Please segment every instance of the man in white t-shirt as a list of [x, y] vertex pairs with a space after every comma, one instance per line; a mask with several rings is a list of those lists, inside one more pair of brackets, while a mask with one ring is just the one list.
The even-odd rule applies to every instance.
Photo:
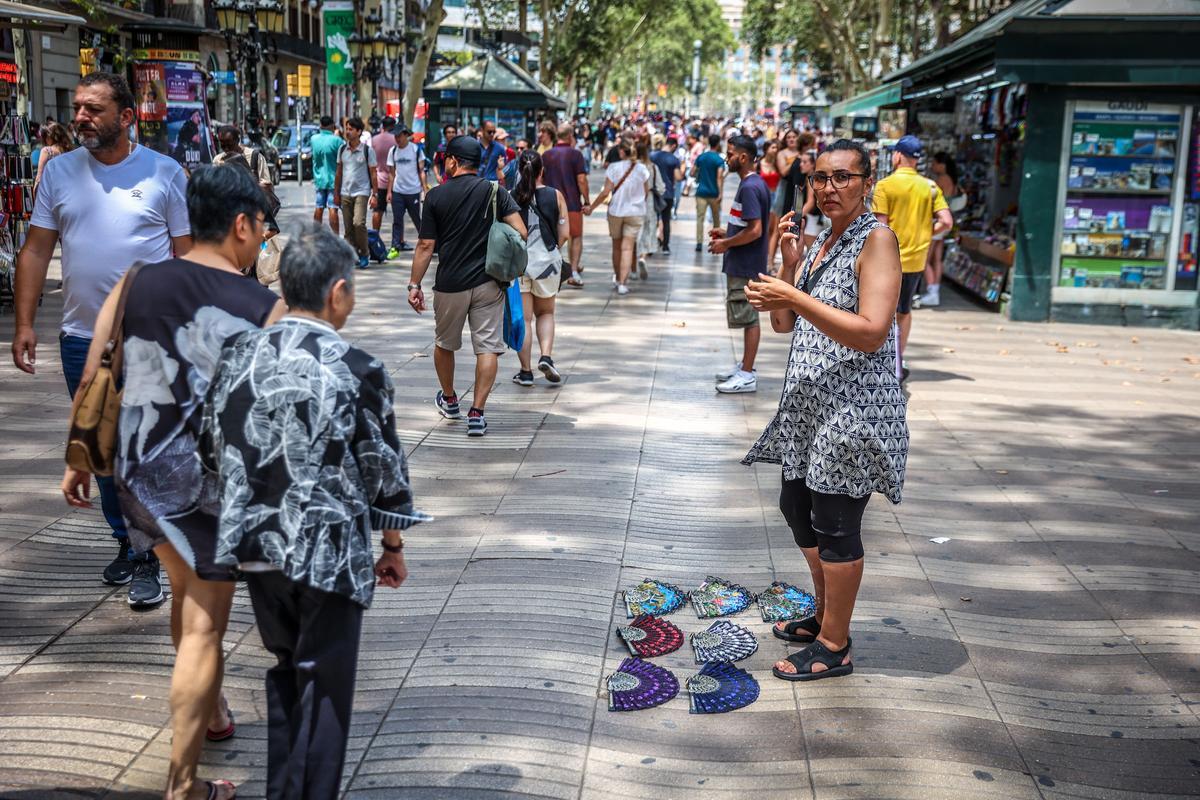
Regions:
[[346, 144], [338, 152], [334, 189], [334, 201], [341, 209], [345, 227], [344, 237], [357, 251], [359, 258], [358, 268], [365, 269], [369, 263], [366, 218], [368, 207], [374, 208], [376, 204], [377, 159], [374, 150], [363, 140], [364, 122], [356, 117], [348, 120], [345, 129]]
[[[82, 147], [57, 157], [45, 165], [32, 213], [29, 234], [16, 260], [14, 362], [22, 372], [35, 373], [37, 340], [34, 323], [49, 264], [57, 243], [62, 245], [63, 315], [59, 344], [63, 371], [72, 398], [81, 382], [98, 311], [116, 283], [133, 264], [158, 262], [187, 252], [192, 246], [186, 203], [187, 177], [177, 161], [131, 142], [129, 133], [135, 121], [135, 99], [125, 79], [109, 73], [92, 73], [83, 78], [75, 90], [75, 121]], [[129, 603], [134, 606], [153, 605], [163, 600], [157, 561], [151, 553], [129, 553], [126, 530], [112, 478], [97, 477], [104, 515], [120, 545], [118, 556], [103, 571], [104, 582], [115, 585], [130, 584]]]
[[414, 248], [404, 241], [404, 213], [408, 214], [414, 226], [414, 231], [419, 235], [421, 219], [421, 193], [426, 187], [425, 158], [419, 147], [410, 140], [411, 131], [402, 126], [396, 135], [396, 143], [386, 156], [393, 213], [393, 223], [389, 258], [396, 258], [400, 251], [409, 251]]

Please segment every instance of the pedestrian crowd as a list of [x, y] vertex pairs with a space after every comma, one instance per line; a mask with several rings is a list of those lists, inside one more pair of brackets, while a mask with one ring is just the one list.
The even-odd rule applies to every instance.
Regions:
[[[907, 135], [893, 148], [890, 175], [877, 182], [870, 151], [848, 139], [822, 143], [815, 131], [764, 130], [713, 120], [546, 121], [528, 141], [483, 120], [475, 131], [445, 125], [429, 159], [406, 126], [389, 117], [371, 134], [361, 120], [324, 117], [310, 142], [316, 209], [278, 251], [279, 294], [250, 279], [277, 224], [278, 202], [265, 161], [233, 125], [220, 128], [214, 163], [187, 175], [175, 160], [134, 142], [135, 102], [123, 78], [98, 72], [81, 79], [75, 94], [74, 142], [60, 127], [47, 126], [30, 233], [17, 259], [15, 365], [36, 371], [38, 301], [55, 248], [61, 245], [64, 305], [59, 347], [76, 433], [91, 446], [89, 460], [69, 456], [61, 491], [70, 505], [91, 508], [93, 478], [118, 550], [101, 579], [128, 588], [131, 607], [164, 602], [160, 566], [166, 568], [171, 587], [171, 635], [176, 655], [170, 693], [173, 733], [166, 798], [233, 798], [232, 784], [196, 775], [202, 744], [236, 735], [235, 718], [222, 692], [224, 637], [236, 580], [246, 581], [263, 644], [277, 659], [267, 673], [268, 723], [267, 793], [270, 798], [335, 797], [345, 757], [362, 618], [377, 585], [398, 587], [406, 578], [403, 531], [429, 518], [416, 508], [396, 427], [393, 389], [385, 365], [339, 335], [355, 308], [358, 269], [412, 251], [406, 298], [417, 315], [432, 311], [437, 412], [451, 420], [465, 419], [467, 437], [487, 435], [487, 403], [505, 350], [518, 351], [517, 386], [564, 382], [553, 356], [556, 302], [561, 286], [583, 289], [583, 219], [605, 206], [615, 297], [628, 296], [632, 280], [649, 280], [651, 259], [669, 252], [681, 197], [695, 197], [697, 264], [720, 255], [727, 326], [741, 331], [740, 358], [716, 375], [716, 392], [756, 392], [762, 313], [791, 343], [778, 412], [743, 461], [781, 465], [780, 507], [811, 572], [818, 605], [815, 616], [778, 625], [774, 635], [804, 647], [774, 667], [782, 680], [814, 680], [852, 671], [850, 621], [863, 571], [862, 516], [872, 493], [900, 502], [907, 450], [903, 354], [920, 275], [931, 269], [924, 299], [938, 303], [939, 238], [954, 225], [948, 201], [959, 193], [952, 159], [938, 155], [933, 179], [917, 173], [922, 142]], [[123, 382], [109, 466], [101, 457], [103, 439], [85, 423], [106, 369]], [[470, 404], [460, 400], [455, 367], [466, 330], [475, 359]], [[389, 202], [393, 210], [390, 248], [378, 236]], [[605, 180], [593, 198], [587, 175], [599, 167]], [[518, 344], [505, 332], [518, 317], [526, 326]], [[723, 214], [726, 180], [735, 182], [731, 206]], [[371, 531], [383, 532], [375, 558]]]

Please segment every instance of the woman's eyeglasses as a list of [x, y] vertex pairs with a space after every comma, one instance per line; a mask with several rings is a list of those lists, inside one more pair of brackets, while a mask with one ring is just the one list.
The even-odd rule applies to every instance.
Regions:
[[823, 189], [827, 182], [832, 182], [834, 189], [844, 189], [849, 185], [851, 178], [856, 177], [864, 178], [869, 177], [869, 173], [858, 173], [843, 171], [833, 172], [832, 175], [819, 172], [814, 172], [808, 176], [809, 183], [816, 189]]

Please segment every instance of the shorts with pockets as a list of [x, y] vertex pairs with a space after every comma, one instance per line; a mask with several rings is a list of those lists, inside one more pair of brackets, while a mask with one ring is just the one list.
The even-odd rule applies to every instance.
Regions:
[[435, 323], [435, 345], [444, 350], [455, 352], [461, 349], [463, 326], [469, 324], [473, 349], [476, 355], [487, 353], [503, 354], [507, 348], [503, 338], [502, 329], [505, 306], [505, 293], [495, 281], [489, 279], [483, 284], [472, 289], [458, 292], [439, 292], [435, 290], [433, 300]]
[[334, 192], [332, 188], [325, 189], [317, 188], [315, 191], [315, 207], [318, 209], [330, 209], [334, 211], [338, 211], [338, 207], [333, 200]]
[[643, 220], [641, 216], [618, 217], [610, 214], [607, 219], [610, 237], [614, 239], [628, 238], [632, 238], [636, 239], [640, 236]]
[[390, 198], [390, 189], [386, 188], [378, 188], [375, 190], [376, 202], [376, 206], [374, 211], [381, 213], [385, 212]]
[[750, 303], [745, 294], [744, 290], [751, 278], [736, 276], [726, 275], [727, 290], [726, 301], [727, 326], [732, 329], [739, 329], [757, 326], [760, 324], [759, 313]]

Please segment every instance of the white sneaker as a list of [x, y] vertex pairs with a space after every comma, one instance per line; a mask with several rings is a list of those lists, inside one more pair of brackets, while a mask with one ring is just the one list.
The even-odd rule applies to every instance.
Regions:
[[731, 368], [727, 370], [715, 373], [714, 378], [718, 383], [727, 381], [739, 372], [742, 366], [742, 362], [739, 361]]
[[936, 285], [930, 285], [925, 293], [918, 298], [919, 303], [921, 307], [935, 307], [940, 305], [940, 286]]
[[622, 284], [617, 286], [617, 293], [621, 296], [628, 295], [630, 291], [628, 286]]
[[716, 390], [721, 393], [745, 393], [757, 391], [756, 372], [748, 372], [739, 369], [737, 373], [724, 382], [717, 385]]

